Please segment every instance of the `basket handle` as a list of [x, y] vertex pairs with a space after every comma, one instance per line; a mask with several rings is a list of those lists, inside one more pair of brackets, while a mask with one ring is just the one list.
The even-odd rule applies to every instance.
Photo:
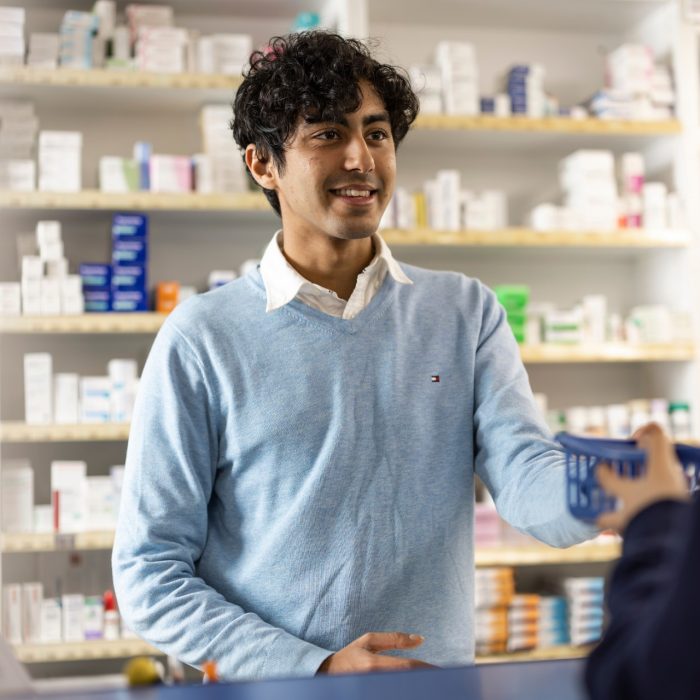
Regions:
[[646, 452], [642, 449], [638, 448], [634, 440], [594, 439], [577, 437], [561, 431], [556, 436], [557, 441], [564, 447], [574, 453], [595, 457], [604, 460], [611, 460], [643, 462], [646, 458]]
[[[595, 439], [577, 437], [561, 431], [556, 436], [557, 441], [565, 448], [577, 454], [583, 454], [605, 460], [636, 461], [643, 462], [646, 458], [646, 452], [638, 447], [636, 442], [631, 440]], [[700, 447], [683, 444], [674, 444], [676, 455], [683, 464], [694, 464], [700, 467]]]

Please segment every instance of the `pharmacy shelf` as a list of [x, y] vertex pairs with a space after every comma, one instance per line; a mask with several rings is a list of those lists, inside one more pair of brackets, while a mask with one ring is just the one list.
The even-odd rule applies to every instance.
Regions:
[[129, 431], [129, 423], [121, 423], [81, 424], [63, 425], [30, 425], [20, 422], [5, 422], [0, 424], [0, 443], [70, 442], [115, 441], [123, 441], [128, 439]]
[[[238, 88], [242, 80], [240, 76], [183, 73], [179, 74], [165, 74], [136, 71], [124, 71], [97, 69], [86, 70], [56, 69], [44, 69], [25, 66], [0, 67], [0, 86], [23, 86], [113, 89], [135, 88], [142, 89], [160, 88], [165, 90], [220, 91], [230, 97], [230, 92]], [[593, 134], [615, 136], [646, 135], [652, 136], [677, 134], [681, 132], [681, 124], [676, 120], [654, 121], [607, 120], [595, 118], [575, 119], [563, 117], [532, 118], [524, 116], [499, 117], [492, 115], [476, 115], [472, 116], [422, 114], [417, 118], [414, 126], [415, 130], [485, 131], [559, 133], [589, 135]]]
[[28, 192], [0, 191], [0, 208], [17, 209], [110, 210], [124, 209], [150, 211], [154, 210], [195, 211], [216, 211], [273, 212], [262, 192], [201, 194], [192, 192], [184, 193], [135, 192], [131, 193], [105, 193], [94, 189], [73, 193], [47, 192], [34, 191]]
[[[540, 544], [517, 545], [488, 547], [477, 547], [475, 553], [475, 563], [477, 567], [545, 565], [552, 564], [571, 564], [602, 563], [612, 561], [620, 556], [620, 545], [616, 542], [608, 543], [588, 543], [565, 549], [559, 549]], [[4, 553], [24, 553], [69, 550], [109, 550], [113, 545], [114, 531], [94, 531], [73, 534], [35, 533], [7, 533], [0, 535], [0, 550]]]
[[612, 120], [594, 118], [576, 119], [561, 117], [532, 118], [523, 116], [499, 117], [492, 115], [478, 115], [473, 116], [420, 114], [413, 126], [418, 130], [443, 130], [525, 132], [554, 133], [588, 135], [619, 136], [633, 136], [646, 135], [653, 136], [678, 134], [682, 132], [681, 124], [677, 120], [655, 121], [634, 121]]
[[114, 540], [114, 531], [93, 531], [72, 534], [38, 533], [6, 533], [0, 534], [0, 553], [21, 553], [86, 550], [111, 550]]
[[552, 660], [573, 659], [586, 657], [592, 649], [592, 646], [558, 646], [549, 648], [532, 650], [532, 651], [483, 656], [477, 656], [475, 660], [477, 664], [488, 664]]
[[163, 655], [160, 651], [151, 645], [139, 639], [126, 639], [122, 640], [94, 640], [82, 642], [47, 644], [23, 644], [14, 646], [14, 651], [19, 661], [26, 663], [41, 663], [121, 658], [145, 655]]
[[0, 84], [11, 85], [29, 85], [98, 88], [150, 88], [201, 90], [235, 90], [243, 80], [240, 76], [186, 73], [176, 74], [155, 73], [131, 70], [110, 70], [100, 69], [82, 70], [61, 68], [57, 69], [38, 68], [26, 66], [7, 66], [0, 68]]
[[157, 332], [167, 317], [167, 314], [149, 312], [145, 313], [92, 313], [79, 315], [57, 316], [32, 316], [0, 317], [0, 333], [7, 334], [69, 334], [102, 333], [107, 334], [118, 333], [133, 334]]
[[[123, 658], [145, 655], [163, 655], [160, 651], [151, 645], [141, 640], [93, 640], [84, 642], [49, 644], [21, 644], [13, 647], [18, 660], [24, 663], [40, 663]], [[586, 656], [590, 651], [590, 647], [580, 647], [562, 646], [525, 652], [477, 657], [476, 664], [486, 664], [580, 658]]]
[[597, 563], [603, 563], [616, 560], [620, 556], [621, 548], [617, 541], [607, 543], [586, 543], [565, 549], [554, 548], [541, 544], [518, 545], [486, 547], [477, 547], [475, 551], [475, 565], [479, 567], [512, 566], [528, 566]]
[[526, 364], [594, 363], [663, 362], [685, 362], [694, 361], [698, 353], [694, 343], [653, 344], [610, 343], [601, 346], [597, 345], [588, 346], [584, 345], [559, 345], [555, 344], [531, 346], [520, 346], [522, 360]]
[[692, 245], [693, 237], [689, 230], [619, 230], [610, 232], [592, 231], [558, 231], [542, 232], [525, 228], [510, 227], [491, 231], [477, 231], [473, 230], [449, 231], [424, 228], [406, 230], [398, 229], [385, 229], [380, 232], [382, 236], [390, 245], [427, 246], [507, 247], [546, 247], [646, 249], [671, 248], [685, 248]]

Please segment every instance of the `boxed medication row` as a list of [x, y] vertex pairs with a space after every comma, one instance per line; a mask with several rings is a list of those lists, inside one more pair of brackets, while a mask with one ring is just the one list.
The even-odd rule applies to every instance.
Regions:
[[138, 385], [137, 364], [135, 360], [123, 359], [111, 360], [108, 364], [108, 375], [103, 377], [81, 377], [73, 373], [54, 374], [52, 356], [48, 353], [29, 353], [24, 356], [25, 422], [32, 425], [119, 422], [128, 422], [131, 418]]
[[119, 615], [111, 591], [102, 596], [86, 596], [82, 594], [65, 594], [56, 598], [44, 598], [44, 586], [39, 582], [19, 584], [8, 584], [3, 587], [3, 635], [12, 645], [27, 644], [53, 644], [63, 642], [78, 642], [102, 639], [112, 640], [134, 636], [127, 630], [121, 628]]
[[536, 393], [536, 398], [552, 432], [566, 431], [571, 433], [598, 437], [610, 437], [616, 439], [628, 439], [638, 428], [652, 421], [658, 423], [675, 441], [684, 442], [693, 440], [691, 405], [688, 401], [681, 400], [671, 401], [662, 398], [650, 399], [637, 399], [623, 403], [588, 407], [584, 406], [574, 406], [565, 410], [549, 409], [546, 395]]
[[124, 471], [123, 465], [111, 466], [109, 476], [87, 476], [87, 463], [79, 461], [55, 461], [51, 463], [50, 479], [51, 503], [44, 505], [35, 503], [34, 491], [35, 477], [33, 468], [28, 460], [3, 460], [0, 478], [2, 489], [1, 497], [2, 513], [2, 531], [8, 533], [74, 533], [88, 531], [113, 531], [116, 525]]

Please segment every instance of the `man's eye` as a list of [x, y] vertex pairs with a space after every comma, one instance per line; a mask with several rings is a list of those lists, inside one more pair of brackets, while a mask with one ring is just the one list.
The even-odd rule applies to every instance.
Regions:
[[325, 140], [333, 140], [338, 139], [340, 135], [338, 131], [334, 129], [331, 129], [320, 132], [316, 137]]
[[383, 130], [377, 130], [370, 133], [369, 136], [370, 139], [375, 141], [387, 139], [389, 134]]

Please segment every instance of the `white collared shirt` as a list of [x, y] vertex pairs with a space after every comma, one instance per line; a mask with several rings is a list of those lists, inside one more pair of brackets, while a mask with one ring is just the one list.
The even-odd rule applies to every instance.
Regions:
[[403, 284], [413, 284], [393, 257], [387, 245], [377, 233], [372, 238], [375, 249], [375, 256], [368, 266], [358, 275], [355, 288], [347, 301], [340, 298], [335, 292], [307, 280], [289, 264], [281, 250], [282, 231], [278, 230], [267, 247], [260, 264], [260, 271], [267, 294], [266, 312], [271, 312], [285, 305], [296, 298], [308, 305], [332, 316], [344, 319], [352, 319], [365, 309], [380, 288], [388, 272], [396, 282]]

